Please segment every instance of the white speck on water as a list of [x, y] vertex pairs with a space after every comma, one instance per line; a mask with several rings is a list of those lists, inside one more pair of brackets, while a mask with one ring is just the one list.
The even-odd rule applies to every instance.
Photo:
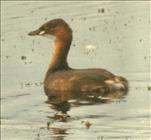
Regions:
[[86, 45], [85, 48], [86, 55], [87, 54], [94, 52], [97, 48], [96, 46], [92, 45]]

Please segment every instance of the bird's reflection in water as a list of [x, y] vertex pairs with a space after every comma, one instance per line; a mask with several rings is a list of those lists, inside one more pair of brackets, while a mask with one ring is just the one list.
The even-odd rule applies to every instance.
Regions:
[[[56, 113], [47, 117], [50, 118], [52, 120], [64, 122], [67, 122], [73, 118], [67, 114], [69, 113], [66, 113], [73, 107], [78, 107], [86, 105], [102, 104], [109, 103], [116, 101], [119, 101], [124, 98], [127, 94], [127, 92], [119, 91], [117, 92], [107, 93], [103, 95], [103, 93], [100, 97], [100, 94], [94, 93], [76, 93], [78, 94], [72, 93], [74, 94], [68, 93], [55, 93], [51, 95], [58, 95], [49, 97], [47, 101], [46, 102], [49, 106], [51, 108], [56, 111], [57, 111]], [[54, 124], [51, 124], [49, 121], [47, 124], [47, 129], [51, 131], [53, 134], [53, 140], [64, 140], [68, 133], [67, 132], [69, 128], [62, 127], [56, 126], [58, 127], [54, 127]], [[87, 129], [90, 129], [91, 123], [92, 122], [86, 121], [82, 121], [81, 125], [85, 125], [86, 130]]]
[[53, 134], [54, 134], [53, 139], [54, 140], [64, 140], [64, 138], [67, 133], [66, 134], [67, 129], [63, 128], [52, 128]]
[[99, 93], [65, 93], [55, 93], [51, 94], [56, 96], [50, 96], [46, 102], [51, 108], [57, 111], [53, 116], [47, 116], [52, 119], [61, 121], [66, 122], [70, 117], [67, 113], [71, 108], [72, 107], [87, 105], [102, 104], [107, 103], [111, 103], [111, 102], [119, 100], [119, 101], [124, 98], [127, 94], [127, 92], [120, 91], [116, 91], [111, 93], [111, 92], [103, 94], [101, 94], [101, 97]]

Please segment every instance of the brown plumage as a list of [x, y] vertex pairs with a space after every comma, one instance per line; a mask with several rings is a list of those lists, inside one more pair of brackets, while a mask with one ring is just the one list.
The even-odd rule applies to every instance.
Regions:
[[84, 94], [84, 95], [88, 93], [97, 93], [101, 95], [106, 96], [107, 92], [122, 91], [123, 91], [125, 94], [128, 88], [128, 83], [126, 79], [122, 77], [118, 76], [115, 75], [108, 71], [104, 69], [73, 69], [69, 67], [67, 61], [67, 57], [70, 47], [72, 40], [72, 31], [68, 24], [63, 20], [61, 19], [54, 19], [44, 24], [38, 29], [29, 33], [29, 35], [39, 35], [49, 37], [50, 35], [55, 36], [54, 46], [52, 59], [45, 77], [44, 84], [44, 88], [45, 92], [48, 97], [54, 96], [58, 94], [64, 94], [64, 93], [69, 96], [70, 96], [71, 93], [76, 95], [77, 94]]

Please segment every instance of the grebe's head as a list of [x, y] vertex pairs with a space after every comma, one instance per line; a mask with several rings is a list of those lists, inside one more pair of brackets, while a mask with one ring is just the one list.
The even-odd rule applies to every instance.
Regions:
[[51, 36], [62, 37], [68, 36], [67, 35], [72, 33], [72, 31], [67, 23], [62, 19], [53, 19], [55, 20], [51, 20], [42, 25], [41, 27], [36, 30], [29, 33], [28, 35], [33, 36], [37, 35], [49, 37]]

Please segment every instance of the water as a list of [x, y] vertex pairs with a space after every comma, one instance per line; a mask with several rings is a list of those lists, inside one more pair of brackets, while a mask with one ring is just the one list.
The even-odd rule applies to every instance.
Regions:
[[[150, 88], [151, 84], [150, 63], [149, 31], [150, 27], [149, 2], [91, 2], [36, 2], [2, 1], [2, 26], [1, 35], [2, 51], [1, 55], [2, 69], [1, 77], [2, 81], [1, 92], [2, 90], [1, 99], [2, 111], [1, 115], [2, 127], [2, 140], [34, 140], [46, 140], [50, 139], [57, 140], [103, 140], [147, 140], [151, 139], [150, 117], [151, 113], [150, 106]], [[49, 63], [52, 50], [51, 46], [53, 41], [40, 37], [28, 37], [27, 33], [38, 27], [47, 20], [59, 17], [64, 18], [70, 24], [73, 29], [74, 38], [68, 58], [70, 66], [77, 68], [99, 67], [107, 69], [117, 74], [127, 77], [130, 83], [130, 87], [128, 95], [124, 98], [120, 99], [116, 99], [112, 102], [89, 105], [72, 105], [68, 112], [69, 118], [64, 122], [52, 118], [56, 112], [46, 101], [47, 99], [44, 94], [42, 82]], [[96, 46], [91, 53], [86, 53], [85, 46], [88, 45]], [[49, 129], [46, 127], [50, 122]]]

